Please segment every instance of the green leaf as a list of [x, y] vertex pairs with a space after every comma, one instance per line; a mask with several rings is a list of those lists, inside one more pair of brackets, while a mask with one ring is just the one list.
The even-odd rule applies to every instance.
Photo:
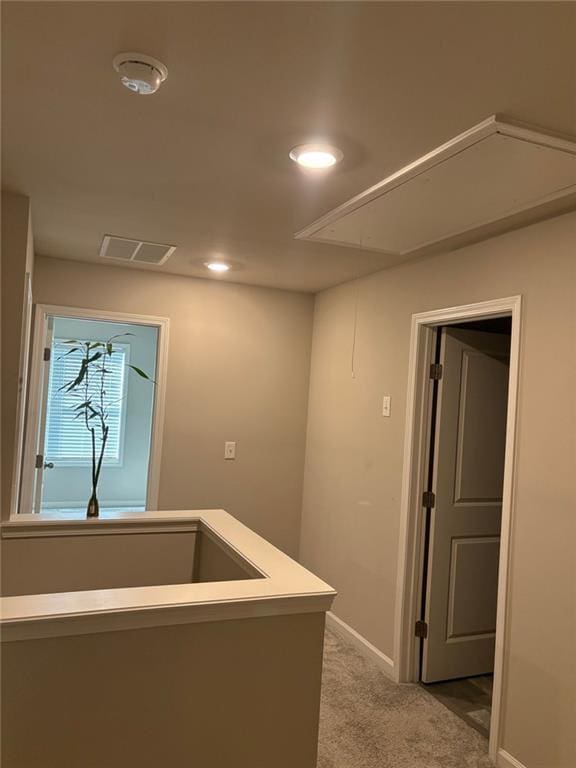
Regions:
[[68, 355], [75, 352], [80, 350], [80, 347], [74, 347], [62, 355], [58, 357], [58, 361], [59, 360]]
[[138, 375], [146, 380], [152, 381], [152, 379], [141, 369], [131, 364], [128, 364], [128, 367], [135, 371]]
[[92, 400], [88, 400], [78, 405], [74, 406], [73, 410], [78, 410], [87, 408], [90, 405], [91, 401]]
[[66, 389], [67, 393], [74, 389], [81, 384], [85, 377], [87, 372], [88, 366], [87, 360], [83, 359], [82, 361], [80, 370], [75, 380], [64, 385], [59, 389]]
[[111, 356], [113, 352], [113, 346], [111, 342], [107, 342], [106, 346], [107, 352], [108, 355]]
[[133, 336], [136, 334], [129, 332], [125, 332], [127, 333], [123, 333], [114, 335], [108, 339], [108, 343], [115, 339], [120, 338], [127, 336]]

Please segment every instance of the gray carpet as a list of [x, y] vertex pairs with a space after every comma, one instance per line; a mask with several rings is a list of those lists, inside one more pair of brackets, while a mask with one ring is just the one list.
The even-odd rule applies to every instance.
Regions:
[[487, 740], [419, 686], [415, 685], [398, 685], [385, 676], [378, 667], [333, 631], [326, 629], [322, 695], [318, 768], [489, 768], [492, 764], [487, 757]]

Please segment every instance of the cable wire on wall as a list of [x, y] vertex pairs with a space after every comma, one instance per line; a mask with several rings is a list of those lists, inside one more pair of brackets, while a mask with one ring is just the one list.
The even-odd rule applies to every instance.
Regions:
[[[351, 375], [352, 379], [356, 379], [355, 361], [358, 320], [359, 298], [359, 283], [360, 275], [358, 269], [354, 284], [355, 282], [354, 313], [351, 358]], [[363, 238], [361, 238], [359, 245], [361, 250], [363, 246]]]

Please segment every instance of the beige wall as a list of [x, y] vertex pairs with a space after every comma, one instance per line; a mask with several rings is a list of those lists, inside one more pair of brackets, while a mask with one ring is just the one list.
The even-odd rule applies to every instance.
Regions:
[[238, 580], [262, 577], [259, 571], [235, 552], [203, 531], [158, 532], [151, 528], [142, 533], [134, 532], [72, 533], [68, 531], [61, 534], [39, 530], [35, 536], [28, 530], [21, 536], [4, 534], [0, 540], [0, 595], [6, 596], [134, 587]]
[[[410, 321], [412, 313], [518, 294], [524, 296], [524, 321], [521, 348], [516, 496], [513, 516], [508, 640], [510, 649], [505, 670], [503, 747], [529, 768], [572, 768], [576, 763], [576, 666], [576, 578], [574, 548], [576, 537], [576, 418], [576, 214], [571, 214], [461, 250], [412, 263], [325, 291], [316, 297], [301, 545], [301, 561], [339, 591], [333, 611], [387, 655], [392, 656]], [[356, 300], [358, 324], [353, 379], [350, 373]], [[392, 418], [381, 417], [382, 394], [392, 395]]]
[[[310, 295], [114, 267], [43, 258], [36, 260], [34, 290], [35, 302], [95, 308], [170, 317], [170, 332], [166, 405], [159, 502], [160, 509], [223, 508], [289, 554], [297, 554], [299, 533], [313, 299]], [[237, 460], [224, 461], [224, 441], [237, 440]]]
[[89, 534], [42, 535], [32, 536], [29, 532], [23, 537], [1, 538], [1, 592], [3, 596], [136, 587], [155, 585], [192, 583], [194, 572], [199, 566], [195, 561], [197, 535], [195, 531], [124, 533], [119, 534], [105, 533], [101, 535]]
[[1, 517], [8, 516], [9, 512], [17, 421], [17, 412], [22, 344], [22, 328], [24, 304], [25, 277], [27, 272], [32, 274], [34, 257], [29, 198], [22, 195], [2, 192], [1, 217], [1, 355], [2, 380], [1, 411], [2, 434], [1, 443], [2, 454], [1, 469]]
[[[576, 538], [575, 458], [576, 327], [576, 214], [570, 214], [462, 250], [410, 263], [321, 293], [316, 299], [302, 517], [301, 560], [339, 591], [334, 612], [392, 658], [410, 317], [411, 313], [521, 293], [525, 299], [520, 372], [517, 486], [513, 519], [508, 638], [510, 649], [505, 671], [503, 747], [530, 768], [572, 768], [576, 761], [573, 723], [576, 717], [575, 606], [576, 574], [572, 547]], [[295, 551], [298, 531], [312, 299], [308, 296], [96, 265], [38, 258], [34, 300], [169, 316], [171, 323], [167, 408], [160, 494], [161, 508], [221, 506], [291, 554]], [[238, 440], [238, 461], [223, 462], [223, 441]], [[392, 417], [380, 417], [382, 394], [392, 395]], [[350, 375], [356, 302], [358, 325], [354, 361], [355, 379]]]
[[262, 578], [261, 573], [251, 564], [239, 556], [237, 552], [208, 534], [203, 530], [196, 535], [194, 559], [193, 581], [199, 583], [240, 580], [251, 578]]
[[199, 768], [315, 768], [316, 761], [324, 623], [323, 612], [182, 625], [3, 643], [2, 652], [2, 768], [149, 768], [195, 766]]

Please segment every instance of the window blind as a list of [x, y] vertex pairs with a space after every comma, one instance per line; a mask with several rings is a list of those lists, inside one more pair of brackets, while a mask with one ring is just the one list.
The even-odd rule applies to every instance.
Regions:
[[[60, 464], [83, 466], [91, 462], [91, 438], [83, 417], [76, 418], [77, 412], [72, 409], [84, 400], [84, 385], [69, 393], [61, 390], [62, 386], [76, 377], [80, 367], [81, 352], [65, 355], [70, 349], [70, 345], [65, 344], [63, 339], [54, 339], [52, 345], [45, 442], [45, 459]], [[122, 452], [123, 430], [126, 402], [126, 378], [125, 374], [129, 353], [129, 346], [124, 344], [114, 344], [114, 354], [110, 357], [106, 356], [105, 363], [106, 369], [111, 372], [106, 374], [105, 385], [109, 432], [104, 457], [105, 464], [121, 464]], [[95, 401], [99, 401], [99, 382], [97, 376], [91, 376], [87, 395]], [[96, 435], [101, 434], [98, 425]], [[96, 425], [97, 419], [92, 421]]]

